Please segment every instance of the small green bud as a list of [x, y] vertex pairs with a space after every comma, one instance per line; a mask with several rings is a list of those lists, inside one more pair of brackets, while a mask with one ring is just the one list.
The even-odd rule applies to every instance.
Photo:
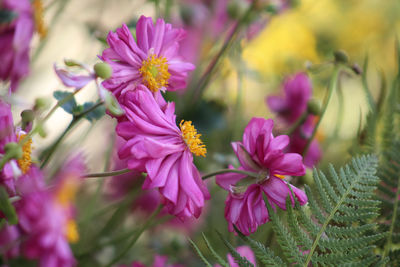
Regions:
[[338, 50], [334, 52], [334, 56], [336, 64], [337, 63], [341, 63], [345, 64], [348, 63], [348, 58], [347, 53], [342, 50]]
[[97, 76], [103, 79], [107, 79], [111, 77], [112, 73], [112, 68], [106, 63], [100, 62], [102, 63], [97, 63], [94, 65], [94, 69], [96, 76]]
[[24, 124], [32, 122], [35, 118], [35, 114], [34, 111], [28, 109], [23, 111], [22, 111], [20, 115], [21, 115], [22, 121]]
[[81, 66], [82, 64], [72, 59], [64, 59], [64, 61], [65, 65], [70, 67]]
[[37, 126], [36, 124], [36, 128], [39, 135], [43, 138], [45, 138], [47, 135], [47, 133], [44, 128], [42, 124], [38, 124]]
[[321, 109], [319, 101], [315, 99], [312, 99], [308, 101], [307, 106], [307, 110], [309, 114], [318, 115], [316, 116], [320, 115], [321, 111]]
[[36, 110], [40, 110], [48, 108], [50, 104], [50, 102], [47, 98], [41, 97], [35, 99], [35, 104], [33, 109]]
[[22, 157], [23, 153], [22, 147], [18, 144], [18, 143], [12, 142], [5, 144], [4, 148], [6, 155], [9, 159], [19, 159]]

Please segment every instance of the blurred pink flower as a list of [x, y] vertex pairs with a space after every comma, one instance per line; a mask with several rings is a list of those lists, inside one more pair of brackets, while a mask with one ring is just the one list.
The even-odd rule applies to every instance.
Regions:
[[68, 87], [72, 87], [76, 89], [80, 89], [87, 85], [90, 82], [95, 80], [95, 73], [84, 75], [77, 74], [65, 69], [64, 69], [57, 67], [54, 63], [54, 69], [57, 75], [64, 85]]
[[[255, 266], [256, 266], [256, 259], [254, 253], [249, 246], [240, 246], [236, 248], [236, 250], [241, 256], [245, 258], [251, 263]], [[231, 254], [229, 252], [227, 255], [228, 262], [230, 266], [231, 267], [239, 267], [239, 266], [235, 261]], [[218, 264], [216, 264], [215, 267], [222, 267]]]
[[[183, 267], [183, 265], [177, 264], [168, 264], [168, 259], [166, 256], [156, 255], [153, 263], [150, 267]], [[122, 265], [119, 267], [145, 267], [147, 266], [143, 264], [140, 262], [134, 262], [130, 265]]]
[[255, 173], [259, 178], [249, 177], [243, 174], [233, 173], [228, 173], [216, 176], [216, 180], [217, 184], [229, 192], [226, 202], [225, 213], [225, 217], [229, 224], [229, 230], [233, 232], [233, 225], [236, 225], [243, 234], [247, 235], [256, 231], [259, 225], [263, 224], [269, 220], [268, 212], [263, 199], [263, 193], [265, 194], [271, 206], [275, 209], [275, 205], [282, 209], [286, 209], [286, 199], [289, 194], [294, 205], [294, 201], [289, 186], [302, 206], [307, 202], [307, 197], [304, 192], [293, 186], [286, 183], [283, 179], [285, 175], [301, 176], [305, 174], [305, 168], [303, 164], [301, 155], [294, 153], [284, 153], [284, 150], [289, 143], [289, 137], [284, 135], [274, 137], [272, 133], [273, 123], [273, 119], [253, 118], [249, 123], [246, 128], [243, 135], [243, 142], [233, 142], [232, 146], [241, 165], [239, 169]]
[[127, 140], [126, 144], [119, 150], [119, 156], [126, 161], [129, 168], [139, 171], [147, 171], [147, 176], [143, 185], [143, 189], [159, 188], [159, 191], [163, 197], [163, 201], [167, 208], [169, 213], [181, 219], [192, 217], [199, 217], [205, 200], [209, 198], [209, 193], [200, 176], [199, 172], [193, 162], [193, 154], [205, 156], [206, 150], [190, 121], [180, 122], [180, 128], [177, 128], [174, 103], [167, 103], [162, 109], [150, 91], [143, 86], [133, 91], [127, 91], [130, 101], [122, 105], [125, 110], [126, 121], [120, 121], [117, 126], [117, 134]]
[[[312, 87], [311, 82], [306, 74], [300, 72], [286, 80], [283, 86], [284, 96], [271, 96], [267, 97], [266, 102], [270, 109], [278, 114], [278, 120], [287, 126], [287, 128], [296, 122], [307, 110], [308, 102], [312, 96]], [[315, 120], [316, 116], [309, 114], [303, 124], [298, 127], [299, 128], [292, 133], [290, 137], [291, 141], [287, 149], [290, 152], [302, 154], [309, 138], [311, 137], [315, 124]], [[308, 167], [312, 168], [321, 158], [321, 151], [317, 141], [313, 139], [309, 150], [304, 160], [304, 164]]]
[[196, 68], [193, 64], [183, 61], [178, 53], [179, 49], [179, 43], [185, 36], [185, 31], [182, 29], [173, 29], [171, 24], [165, 23], [163, 19], [158, 19], [155, 25], [150, 17], [141, 16], [136, 25], [136, 42], [128, 28], [125, 24], [114, 33], [110, 32], [107, 37], [107, 42], [110, 47], [104, 50], [100, 58], [111, 66], [113, 71], [112, 77], [103, 82], [103, 86], [111, 91], [118, 97], [122, 89], [129, 88], [133, 91], [137, 85], [142, 84], [149, 88], [153, 92], [162, 91], [166, 90], [173, 91], [186, 88], [186, 84], [185, 80], [189, 72]]
[[20, 80], [28, 74], [29, 70], [29, 50], [32, 37], [34, 32], [35, 26], [33, 11], [30, 0], [3, 0], [0, 4], [0, 9], [10, 12], [15, 13], [15, 18], [9, 23], [0, 25], [0, 63], [0, 79], [6, 81], [11, 81], [10, 90], [14, 92], [17, 88]]
[[[59, 171], [55, 178], [55, 184], [49, 188], [45, 188], [42, 174], [38, 168], [32, 168], [28, 174], [37, 176], [24, 180], [27, 184], [21, 185], [21, 199], [13, 203], [14, 204], [19, 220], [17, 225], [4, 227], [0, 233], [0, 250], [5, 250], [7, 257], [16, 257], [19, 253], [28, 259], [38, 260], [40, 267], [67, 266], [75, 266], [75, 259], [69, 246], [68, 242], [76, 242], [79, 237], [74, 219], [75, 213], [73, 204], [75, 193], [79, 186], [81, 177], [86, 169], [81, 156], [76, 156], [67, 162]], [[38, 181], [38, 187], [30, 186], [32, 181]]]

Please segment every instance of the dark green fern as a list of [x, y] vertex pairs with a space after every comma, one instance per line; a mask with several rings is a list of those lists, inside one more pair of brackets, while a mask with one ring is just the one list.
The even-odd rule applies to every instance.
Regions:
[[[322, 171], [315, 170], [313, 175], [316, 187], [312, 189], [306, 186], [306, 193], [308, 197], [308, 206], [302, 208], [297, 202], [293, 208], [289, 197], [287, 203], [286, 218], [283, 218], [273, 211], [266, 200], [274, 233], [281, 250], [274, 251], [260, 243], [242, 234], [236, 229], [239, 235], [253, 250], [261, 266], [365, 266], [376, 266], [384, 262], [374, 254], [375, 243], [384, 237], [386, 233], [376, 233], [377, 224], [372, 221], [379, 215], [380, 201], [376, 200], [375, 192], [379, 179], [375, 174], [378, 162], [376, 156], [364, 156], [353, 159], [351, 163], [342, 168], [337, 173], [331, 165], [329, 169], [329, 179]], [[240, 266], [249, 266], [225, 239], [221, 237]]]

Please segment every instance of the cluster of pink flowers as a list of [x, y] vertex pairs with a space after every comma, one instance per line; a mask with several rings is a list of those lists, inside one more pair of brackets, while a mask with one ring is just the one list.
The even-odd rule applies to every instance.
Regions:
[[203, 183], [199, 172], [193, 163], [193, 154], [205, 157], [206, 149], [200, 139], [200, 135], [189, 121], [183, 121], [177, 127], [174, 103], [167, 103], [159, 91], [184, 89], [186, 85], [185, 79], [190, 71], [194, 69], [194, 65], [183, 60], [178, 54], [179, 42], [185, 35], [184, 30], [174, 28], [159, 18], [154, 26], [151, 18], [142, 16], [137, 23], [136, 32], [136, 42], [127, 26], [117, 29], [116, 33], [110, 32], [106, 40], [110, 47], [103, 51], [101, 59], [111, 65], [113, 72], [111, 78], [103, 82], [103, 86], [112, 92], [125, 112], [124, 116], [118, 118], [117, 134], [126, 141], [119, 151], [120, 158], [125, 160], [130, 169], [147, 173], [142, 189], [152, 189], [157, 188], [162, 196], [162, 200], [169, 213], [174, 215], [183, 220], [192, 216], [199, 217], [205, 200], [209, 198], [208, 190]]

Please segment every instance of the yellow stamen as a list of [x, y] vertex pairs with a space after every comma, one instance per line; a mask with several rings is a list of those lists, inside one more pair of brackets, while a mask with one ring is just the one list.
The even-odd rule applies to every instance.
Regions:
[[285, 178], [284, 175], [274, 174], [274, 176], [278, 178], [283, 179]]
[[141, 73], [144, 84], [153, 92], [157, 92], [159, 89], [168, 85], [168, 81], [170, 77], [170, 73], [168, 72], [168, 68], [167, 59], [161, 56], [157, 57], [153, 54], [142, 62], [142, 66], [139, 70], [140, 74]]
[[77, 190], [79, 185], [77, 180], [76, 182], [76, 177], [66, 177], [57, 193], [56, 198], [59, 204], [65, 206], [69, 205], [69, 203], [74, 201]]
[[43, 19], [43, 15], [44, 11], [43, 4], [41, 0], [34, 0], [32, 4], [33, 6], [34, 14], [34, 18], [35, 22], [36, 30], [42, 39], [47, 35], [47, 27], [46, 27]]
[[202, 141], [200, 140], [201, 134], [198, 134], [191, 121], [186, 121], [182, 120], [179, 125], [182, 132], [182, 136], [184, 140], [191, 152], [197, 156], [201, 156], [205, 157], [205, 156], [207, 152], [206, 148]]
[[[32, 163], [31, 159], [32, 145], [32, 140], [30, 137], [29, 139], [25, 141], [26, 142], [22, 145], [22, 149], [23, 153], [21, 158], [17, 160], [17, 162], [23, 174], [27, 173], [29, 170]], [[26, 135], [27, 134], [21, 134], [18, 138], [19, 141], [23, 140]]]
[[76, 243], [79, 239], [79, 234], [77, 229], [77, 225], [75, 221], [71, 219], [69, 219], [65, 227], [65, 236], [70, 243]]

